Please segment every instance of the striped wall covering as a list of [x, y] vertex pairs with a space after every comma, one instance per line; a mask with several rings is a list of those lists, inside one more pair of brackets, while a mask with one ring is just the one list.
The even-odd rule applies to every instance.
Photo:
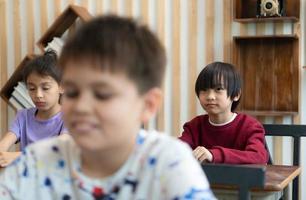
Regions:
[[[232, 0], [0, 0], [0, 82], [2, 87], [23, 57], [28, 53], [41, 53], [35, 43], [51, 24], [58, 15], [70, 4], [76, 4], [87, 8], [91, 14], [96, 15], [110, 13], [133, 17], [147, 24], [159, 37], [166, 47], [168, 60], [166, 79], [164, 85], [164, 101], [158, 115], [145, 126], [149, 129], [157, 129], [162, 130], [174, 136], [180, 136], [183, 123], [203, 112], [194, 94], [194, 85], [198, 72], [207, 64], [215, 60], [230, 62], [232, 57], [232, 37], [237, 35], [278, 34], [290, 34], [296, 32], [300, 34], [300, 60], [301, 66], [305, 65], [305, 44], [306, 0], [301, 0], [301, 9], [300, 26], [295, 26], [290, 23], [258, 23], [241, 24], [232, 21], [233, 13]], [[301, 106], [301, 114], [297, 119], [289, 116], [279, 117], [259, 117], [260, 121], [268, 123], [306, 123], [306, 102], [306, 86], [306, 69], [301, 69], [301, 93], [300, 98]], [[292, 159], [290, 151], [282, 151], [291, 147], [290, 139], [275, 138], [268, 141], [270, 148], [274, 149], [274, 159], [279, 163], [289, 164]], [[5, 133], [15, 114], [1, 99], [0, 106], [0, 124], [1, 134]], [[305, 174], [306, 155], [302, 158], [303, 174]], [[302, 151], [306, 152], [306, 141], [302, 140]], [[306, 185], [306, 176], [302, 175], [302, 185]], [[306, 190], [302, 191], [302, 199], [306, 199]], [[277, 146], [282, 148], [272, 148]]]

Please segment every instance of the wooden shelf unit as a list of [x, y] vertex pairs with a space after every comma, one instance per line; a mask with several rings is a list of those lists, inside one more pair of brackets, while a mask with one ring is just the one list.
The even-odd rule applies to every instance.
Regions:
[[239, 109], [253, 112], [258, 114], [263, 113], [266, 115], [269, 111], [272, 115], [278, 114], [288, 114], [292, 113], [294, 115], [298, 113], [299, 101], [299, 40], [297, 35], [274, 35], [272, 36], [250, 36], [234, 37], [233, 63], [234, 62], [241, 74], [243, 82], [242, 97]]
[[23, 67], [31, 60], [37, 56], [38, 55], [31, 54], [27, 54], [29, 55], [26, 55], [17, 67], [13, 73], [5, 84], [2, 88], [0, 92], [0, 94], [3, 100], [8, 103], [8, 104], [14, 108], [14, 107], [9, 101], [10, 97], [14, 90], [14, 87], [17, 86], [19, 81], [23, 81]]
[[89, 21], [92, 17], [92, 16], [85, 8], [78, 6], [73, 5], [69, 5], [63, 12], [60, 16], [59, 15], [53, 23], [42, 36], [37, 43], [38, 47], [40, 48], [42, 52], [44, 52], [44, 48], [48, 45], [49, 41], [50, 43], [54, 37], [61, 37], [75, 22], [78, 18], [82, 21], [84, 22]]
[[[61, 37], [67, 30], [75, 28], [74, 27], [75, 22], [79, 19], [83, 22], [89, 21], [93, 17], [85, 8], [78, 6], [73, 5], [69, 5], [55, 20], [54, 22], [46, 31], [38, 41], [37, 44], [43, 53], [45, 52], [44, 49], [48, 44], [55, 37]], [[16, 110], [16, 108], [9, 102], [9, 98], [10, 98], [15, 86], [23, 79], [22, 75], [23, 71], [23, 67], [32, 59], [38, 55], [26, 55], [24, 59], [20, 63], [11, 76], [2, 88], [0, 92], [0, 96], [12, 107]]]
[[257, 7], [257, 0], [235, 0], [233, 1], [234, 5], [233, 4], [234, 12], [234, 21], [235, 21], [243, 23], [254, 22], [283, 21], [288, 21], [295, 22], [299, 21], [300, 15], [300, 0], [283, 0], [284, 6], [284, 16], [278, 17], [256, 17]]

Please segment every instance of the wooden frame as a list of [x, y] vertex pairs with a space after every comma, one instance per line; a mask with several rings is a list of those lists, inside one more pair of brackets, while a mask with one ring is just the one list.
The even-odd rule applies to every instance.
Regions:
[[40, 48], [43, 53], [44, 49], [48, 44], [55, 37], [61, 37], [65, 32], [67, 30], [73, 25], [75, 21], [79, 18], [83, 21], [89, 21], [92, 17], [92, 16], [85, 8], [78, 6], [73, 5], [69, 5], [63, 12], [60, 16], [58, 16], [54, 22], [47, 30], [39, 40], [37, 43], [38, 47]]
[[295, 22], [299, 21], [300, 15], [300, 0], [283, 0], [284, 3], [285, 15], [280, 17], [275, 17], [257, 18], [256, 16], [257, 4], [257, 0], [235, 0], [233, 1], [234, 5], [234, 21], [241, 22], [241, 23], [254, 22], [278, 21], [290, 21]]
[[298, 114], [299, 108], [299, 38], [295, 35], [275, 35], [273, 36], [244, 36], [234, 37], [234, 53], [233, 62], [238, 68], [241, 74], [243, 82], [242, 96], [239, 108], [242, 111], [247, 113], [250, 112], [254, 115], [258, 116], [262, 115], [267, 116], [270, 112], [273, 116], [286, 115], [294, 115]]
[[14, 90], [14, 87], [18, 85], [18, 82], [23, 80], [23, 67], [30, 61], [38, 55], [31, 54], [27, 54], [29, 55], [26, 55], [16, 69], [2, 88], [0, 92], [0, 95], [3, 99], [6, 102], [15, 109], [16, 109], [9, 101], [10, 97]]

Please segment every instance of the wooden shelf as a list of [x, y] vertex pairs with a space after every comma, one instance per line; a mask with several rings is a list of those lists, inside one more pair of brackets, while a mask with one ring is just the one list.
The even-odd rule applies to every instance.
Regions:
[[234, 0], [233, 3], [234, 13], [234, 21], [241, 22], [241, 23], [256, 22], [281, 21], [288, 21], [295, 22], [299, 21], [300, 17], [300, 0], [283, 0], [284, 6], [284, 16], [278, 17], [256, 17], [257, 13], [257, 0]]
[[259, 18], [255, 17], [257, 18], [235, 18], [234, 21], [242, 23], [246, 23], [255, 22], [261, 23], [262, 21], [262, 23], [267, 22], [297, 22], [300, 20], [296, 17], [273, 17]]
[[58, 16], [54, 22], [43, 35], [39, 40], [37, 43], [38, 47], [40, 48], [43, 53], [44, 49], [48, 44], [55, 37], [61, 37], [75, 22], [78, 18], [82, 21], [85, 22], [91, 19], [93, 17], [92, 16], [85, 8], [78, 6], [73, 5], [69, 5], [63, 12], [60, 16]]
[[15, 109], [17, 109], [11, 104], [10, 104], [9, 100], [13, 91], [14, 91], [14, 87], [17, 86], [19, 81], [23, 81], [23, 67], [31, 60], [37, 56], [38, 55], [28, 54], [30, 55], [26, 55], [21, 62], [17, 67], [13, 74], [11, 75], [9, 79], [2, 88], [0, 92], [0, 95], [3, 99], [6, 102]]
[[288, 39], [297, 40], [298, 38], [299, 37], [295, 34], [286, 34], [284, 35], [256, 35], [240, 36], [235, 36], [233, 37], [235, 41], [242, 40], [246, 40], [263, 39], [278, 39], [276, 38], [283, 39]]
[[297, 35], [282, 35], [268, 36], [263, 35], [259, 36], [250, 36], [234, 37], [233, 63], [234, 62], [241, 74], [243, 83], [241, 103], [239, 109], [244, 110], [267, 116], [271, 115], [273, 116], [298, 113], [299, 97], [299, 40]]
[[283, 116], [294, 116], [298, 115], [298, 112], [294, 112], [278, 111], [260, 111], [244, 110], [240, 110], [238, 111], [252, 116], [268, 116], [272, 117]]

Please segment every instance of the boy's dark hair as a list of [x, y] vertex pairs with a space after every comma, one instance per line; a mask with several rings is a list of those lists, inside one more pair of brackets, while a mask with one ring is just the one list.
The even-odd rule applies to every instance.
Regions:
[[[214, 62], [209, 64], [200, 72], [196, 81], [195, 87], [195, 91], [198, 97], [199, 97], [199, 92], [207, 89], [211, 89], [222, 86], [227, 90], [227, 94], [231, 99], [232, 100], [241, 93], [241, 78], [238, 72], [233, 65], [227, 63], [219, 62]], [[240, 97], [238, 101], [233, 101], [231, 109], [231, 112], [235, 110], [239, 103]]]
[[165, 51], [162, 45], [155, 35], [144, 25], [139, 25], [131, 19], [110, 15], [108, 16], [100, 16], [83, 25], [66, 43], [63, 48], [62, 53], [59, 59], [59, 66], [64, 70], [67, 63], [80, 61], [91, 62], [95, 68], [96, 67], [102, 70], [107, 70], [111, 72], [121, 72], [126, 73], [128, 78], [132, 80], [136, 85], [140, 94], [142, 94], [154, 87], [161, 87], [165, 69], [166, 60]]
[[61, 79], [60, 71], [56, 65], [57, 65], [57, 56], [55, 52], [53, 51], [48, 51], [44, 53], [45, 54], [34, 58], [26, 64], [23, 70], [23, 81], [26, 83], [29, 76], [34, 72], [40, 75], [45, 76], [49, 76], [53, 78], [59, 85], [60, 81], [60, 77]]

